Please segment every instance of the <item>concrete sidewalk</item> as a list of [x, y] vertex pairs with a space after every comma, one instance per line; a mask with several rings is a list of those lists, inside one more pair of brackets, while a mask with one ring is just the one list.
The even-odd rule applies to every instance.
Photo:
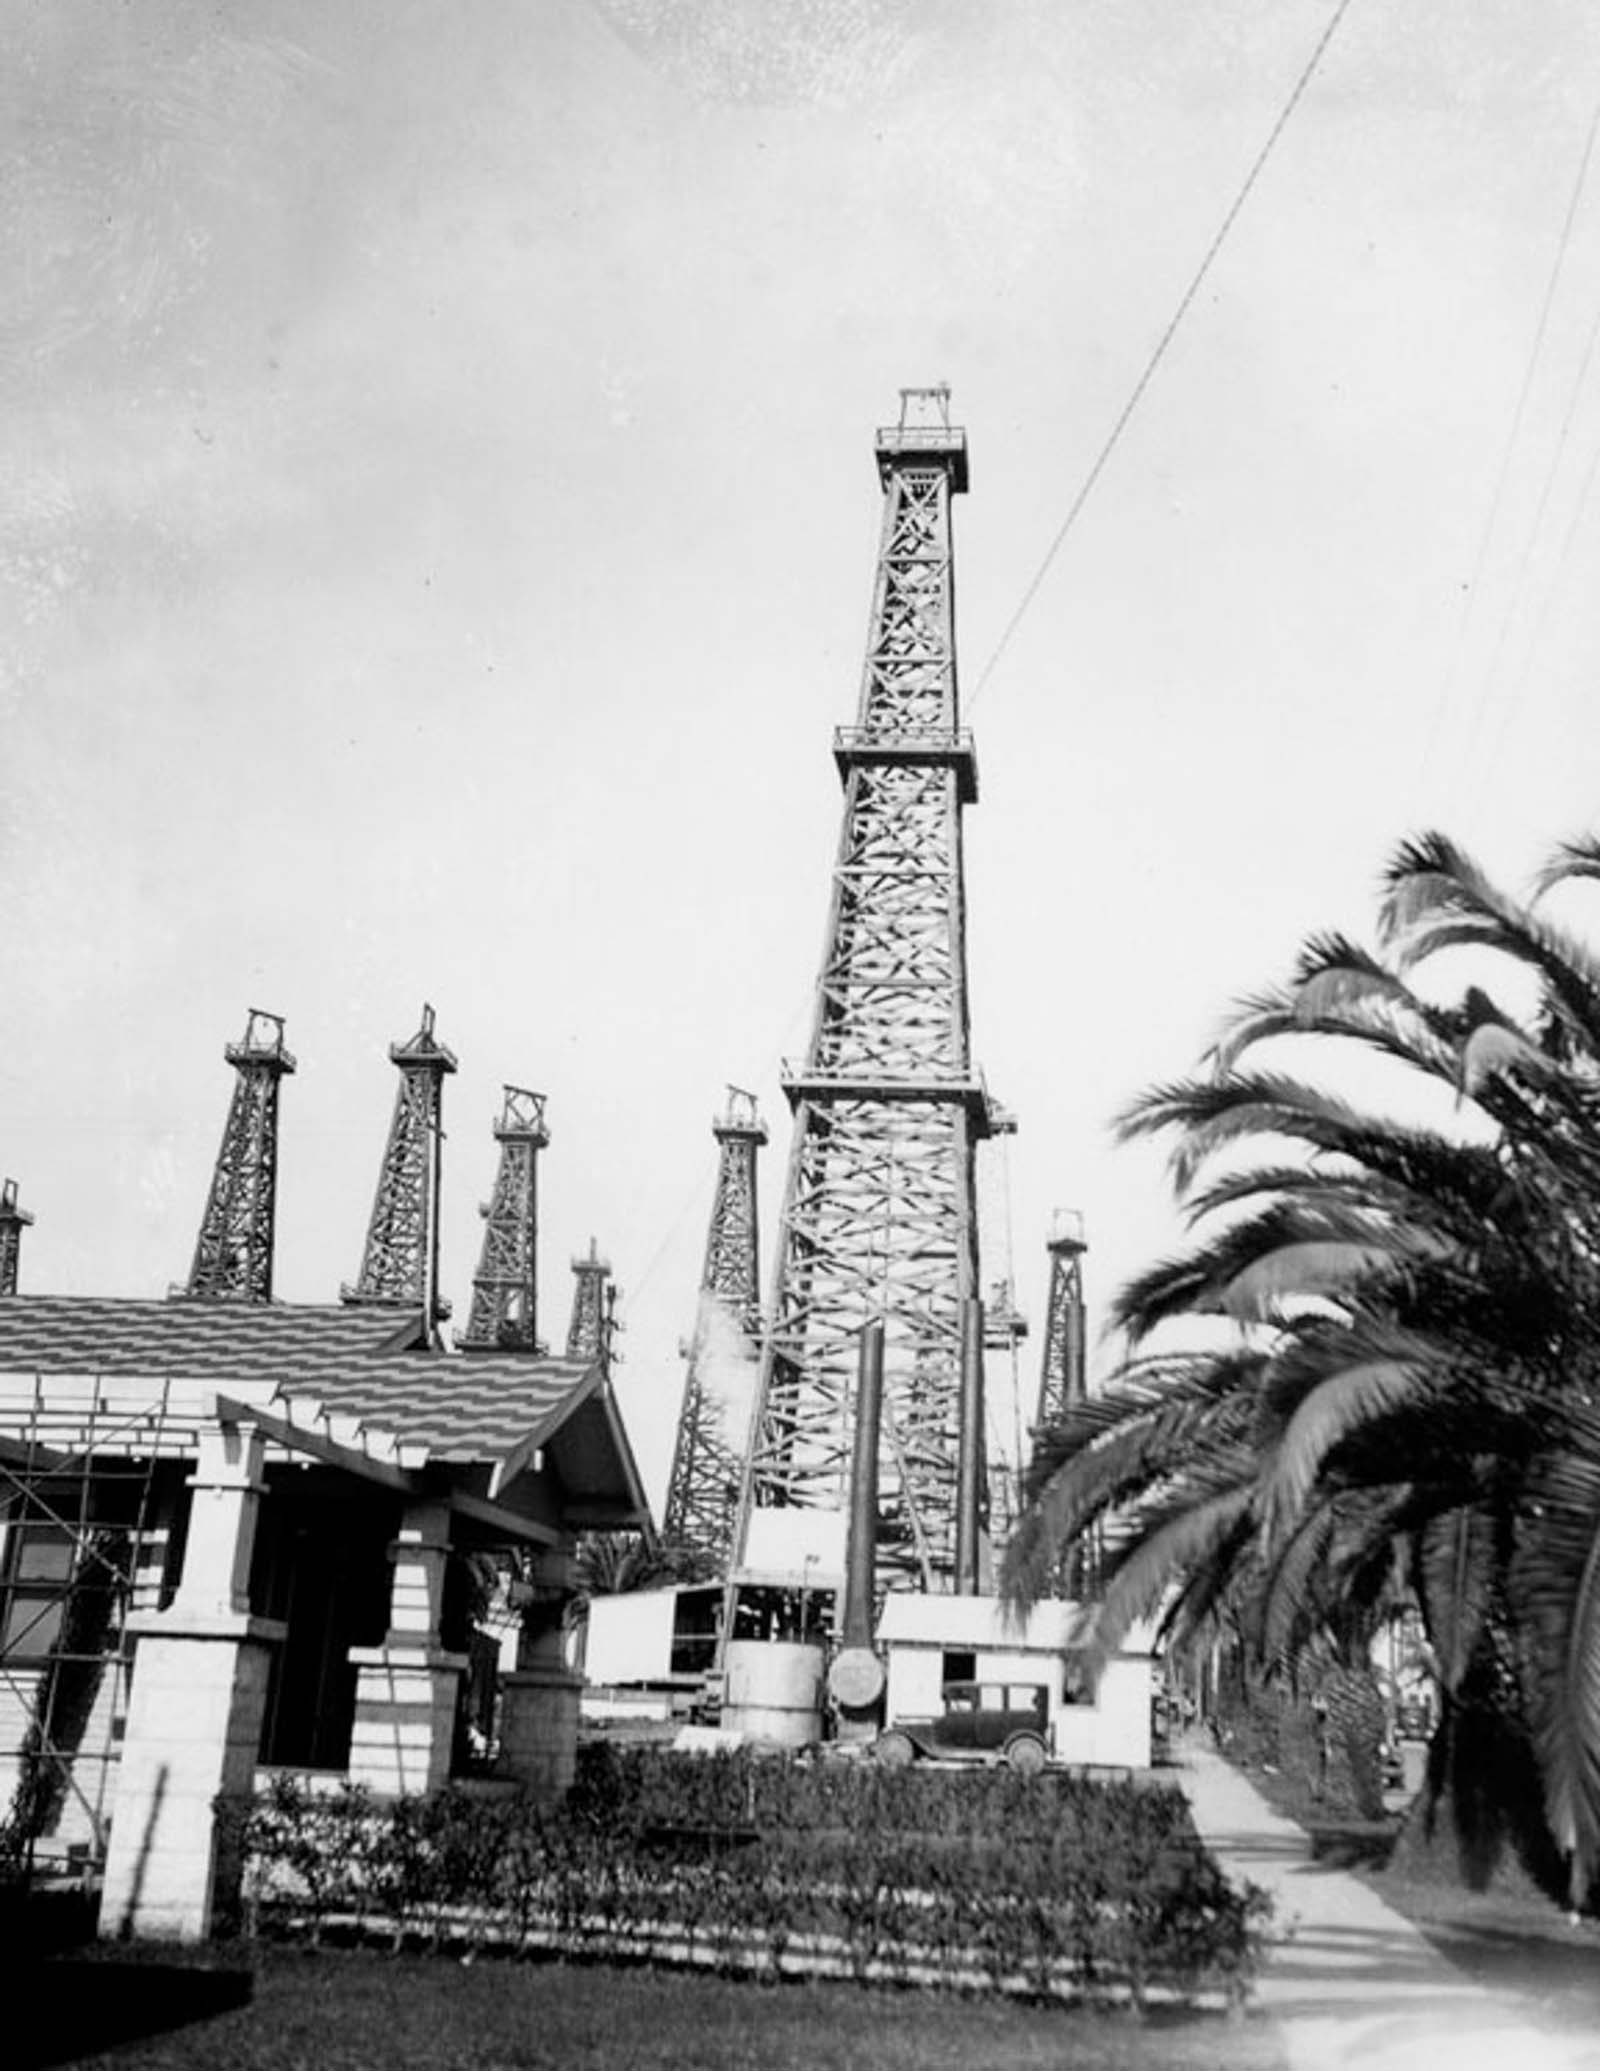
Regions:
[[1180, 1750], [1180, 1779], [1200, 1833], [1231, 1877], [1262, 1885], [1274, 1898], [1270, 1951], [1253, 2001], [1280, 2026], [1292, 2071], [1486, 2071], [1600, 2071], [1600, 1975], [1594, 2022], [1553, 2017], [1529, 1994], [1477, 1985], [1355, 1876], [1313, 1861], [1308, 1837], [1297, 1824], [1273, 1812], [1253, 1786], [1214, 1753], [1193, 1744]]

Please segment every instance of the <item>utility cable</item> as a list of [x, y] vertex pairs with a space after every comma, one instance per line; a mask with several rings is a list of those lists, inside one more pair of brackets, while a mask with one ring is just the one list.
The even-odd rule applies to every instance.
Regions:
[[[1480, 533], [1450, 660], [1434, 702], [1418, 770], [1418, 782], [1424, 777], [1460, 674], [1462, 658], [1484, 575], [1491, 544], [1499, 522], [1512, 464], [1546, 339], [1557, 292], [1562, 279], [1597, 137], [1600, 133], [1600, 104], [1598, 100], [1590, 119], [1515, 408], [1502, 451], [1490, 505]], [[1468, 731], [1474, 730], [1482, 697], [1476, 699]]]
[[[1494, 689], [1529, 580], [1533, 559], [1600, 335], [1600, 312], [1597, 308], [1544, 478], [1535, 512], [1530, 523], [1511, 592], [1504, 611], [1496, 641], [1473, 702], [1463, 741], [1468, 752], [1481, 727], [1488, 719]], [[1555, 584], [1559, 583], [1573, 535], [1569, 529], [1510, 695], [1488, 735], [1497, 749], [1510, 712], [1521, 693], [1531, 669]], [[1587, 477], [1579, 494], [1580, 508], [1589, 491]]]
[[1484, 767], [1492, 771], [1499, 766], [1500, 754], [1511, 719], [1524, 694], [1556, 598], [1559, 593], [1584, 521], [1600, 468], [1600, 445], [1591, 458], [1569, 518], [1554, 572], [1547, 587], [1509, 700], [1503, 705], [1491, 737]]
[[1122, 435], [1156, 373], [1275, 148], [1311, 82], [1352, 1], [1339, 1], [1255, 160], [1078, 491], [1066, 515], [984, 667], [968, 703], [969, 712], [990, 679], [1083, 510]]

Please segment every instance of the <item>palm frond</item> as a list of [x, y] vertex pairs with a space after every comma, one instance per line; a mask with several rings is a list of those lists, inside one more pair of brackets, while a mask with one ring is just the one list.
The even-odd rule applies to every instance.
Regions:
[[1571, 880], [1600, 878], [1600, 836], [1586, 835], [1562, 842], [1534, 876], [1532, 896], [1536, 901], [1560, 884]]
[[1132, 1624], [1154, 1612], [1173, 1581], [1227, 1547], [1234, 1549], [1234, 1559], [1248, 1541], [1254, 1480], [1246, 1459], [1235, 1482], [1197, 1500], [1172, 1505], [1168, 1513], [1117, 1551], [1108, 1565], [1096, 1613], [1092, 1647], [1102, 1658], [1114, 1652]]
[[1313, 1300], [1334, 1301], [1371, 1291], [1374, 1279], [1404, 1273], [1416, 1261], [1425, 1242], [1440, 1243], [1417, 1232], [1383, 1232], [1363, 1241], [1352, 1238], [1309, 1239], [1284, 1245], [1241, 1270], [1223, 1290], [1219, 1305], [1223, 1312], [1240, 1320], [1270, 1321], [1283, 1315], [1285, 1304]]
[[1473, 1662], [1490, 1608], [1496, 1570], [1497, 1525], [1492, 1509], [1482, 1503], [1456, 1505], [1424, 1521], [1415, 1535], [1413, 1582], [1442, 1688], [1453, 1695], [1459, 1689]]
[[1270, 1539], [1276, 1539], [1294, 1527], [1305, 1499], [1330, 1453], [1357, 1427], [1369, 1426], [1438, 1386], [1441, 1376], [1435, 1349], [1418, 1340], [1409, 1356], [1399, 1356], [1393, 1351], [1351, 1360], [1325, 1376], [1302, 1397], [1275, 1447], [1265, 1485], [1264, 1505]]
[[1402, 845], [1387, 874], [1388, 891], [1382, 910], [1383, 932], [1401, 969], [1409, 969], [1442, 949], [1471, 945], [1491, 948], [1534, 969], [1544, 981], [1547, 994], [1581, 1035], [1591, 1054], [1600, 1050], [1600, 963], [1567, 931], [1546, 923], [1521, 902], [1499, 891], [1476, 863], [1442, 834], [1428, 834]]
[[1251, 1397], [1241, 1394], [1217, 1400], [1186, 1398], [1134, 1405], [1124, 1419], [1063, 1457], [1047, 1473], [1038, 1459], [1028, 1475], [1029, 1499], [1009, 1538], [1000, 1589], [1007, 1599], [1026, 1607], [1050, 1589], [1064, 1554], [1099, 1521], [1157, 1487], [1170, 1488], [1238, 1451], [1254, 1412]]
[[1575, 1904], [1586, 1894], [1600, 1865], [1600, 1429], [1592, 1413], [1575, 1424], [1578, 1447], [1546, 1459], [1528, 1485], [1530, 1507], [1508, 1577], [1530, 1653], [1530, 1696], [1548, 1820], [1557, 1843], [1571, 1858]]
[[1287, 1196], [1193, 1244], [1187, 1252], [1157, 1262], [1117, 1292], [1110, 1307], [1111, 1322], [1139, 1339], [1173, 1316], [1184, 1314], [1225, 1314], [1248, 1320], [1261, 1317], [1287, 1294], [1324, 1294], [1347, 1285], [1362, 1273], [1381, 1272], [1413, 1258], [1446, 1250], [1443, 1239], [1412, 1230], [1359, 1201]]
[[1300, 1647], [1306, 1628], [1314, 1623], [1323, 1599], [1316, 1583], [1325, 1570], [1337, 1520], [1331, 1503], [1314, 1506], [1282, 1544], [1268, 1570], [1257, 1615], [1259, 1623], [1258, 1646], [1269, 1667], [1282, 1668], [1289, 1666]]

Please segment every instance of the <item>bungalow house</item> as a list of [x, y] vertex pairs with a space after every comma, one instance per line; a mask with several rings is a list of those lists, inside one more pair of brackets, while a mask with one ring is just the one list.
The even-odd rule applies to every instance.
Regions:
[[[9, 1295], [0, 1301], [0, 1851], [100, 1879], [103, 1933], [204, 1936], [238, 1873], [218, 1844], [217, 1797], [250, 1791], [264, 1767], [348, 1777], [381, 1793], [430, 1791], [466, 1767], [554, 1792], [571, 1780], [580, 1682], [562, 1661], [561, 1618], [578, 1531], [646, 1526], [649, 1508], [601, 1362], [441, 1349], [417, 1310], [176, 1298], [148, 1301]], [[476, 1620], [490, 1594], [519, 1607], [516, 1667], [497, 1679]]]

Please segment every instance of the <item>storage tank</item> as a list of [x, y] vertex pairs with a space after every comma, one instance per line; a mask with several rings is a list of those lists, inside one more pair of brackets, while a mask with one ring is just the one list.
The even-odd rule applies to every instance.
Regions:
[[821, 1739], [825, 1649], [817, 1642], [746, 1640], [729, 1642], [725, 1651], [725, 1694], [720, 1723], [727, 1730], [741, 1732], [751, 1743], [780, 1747], [802, 1747]]

